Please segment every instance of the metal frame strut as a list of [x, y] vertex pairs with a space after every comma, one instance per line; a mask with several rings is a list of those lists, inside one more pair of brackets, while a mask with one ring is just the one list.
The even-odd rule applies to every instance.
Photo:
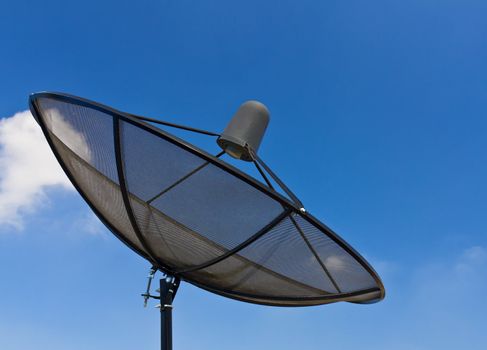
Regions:
[[219, 138], [220, 134], [213, 132], [195, 128], [190, 127], [177, 124], [160, 120], [152, 118], [140, 116], [132, 114], [129, 114], [130, 116], [139, 120], [150, 122], [167, 126], [184, 130], [202, 134], [210, 136], [215, 136]]

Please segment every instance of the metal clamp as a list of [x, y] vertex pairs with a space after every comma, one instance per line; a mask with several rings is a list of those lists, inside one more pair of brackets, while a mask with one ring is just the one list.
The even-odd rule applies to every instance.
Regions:
[[144, 297], [144, 307], [147, 307], [148, 299], [151, 298], [155, 299], [159, 299], [159, 297], [155, 296], [150, 294], [150, 290], [151, 284], [156, 272], [157, 272], [157, 268], [153, 266], [152, 266], [149, 273], [148, 277], [148, 281], [146, 291], [146, 292], [140, 295]]

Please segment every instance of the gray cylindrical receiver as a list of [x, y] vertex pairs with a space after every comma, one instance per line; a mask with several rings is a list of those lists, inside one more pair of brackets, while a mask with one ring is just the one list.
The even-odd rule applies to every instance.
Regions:
[[218, 144], [226, 153], [235, 158], [247, 161], [252, 161], [252, 158], [247, 149], [246, 145], [252, 149], [256, 154], [270, 119], [270, 115], [268, 109], [261, 103], [257, 101], [247, 101], [241, 105], [217, 141]]

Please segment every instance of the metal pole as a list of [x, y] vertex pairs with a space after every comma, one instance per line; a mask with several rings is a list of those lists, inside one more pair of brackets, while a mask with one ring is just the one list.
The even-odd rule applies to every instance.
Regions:
[[179, 279], [175, 278], [171, 276], [167, 276], [166, 278], [160, 280], [160, 302], [161, 324], [161, 350], [172, 350], [172, 303], [178, 287], [179, 285]]

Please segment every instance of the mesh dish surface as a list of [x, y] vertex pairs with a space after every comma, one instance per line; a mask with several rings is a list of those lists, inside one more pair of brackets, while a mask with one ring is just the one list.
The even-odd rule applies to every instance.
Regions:
[[30, 107], [60, 164], [74, 185], [96, 214], [115, 236], [159, 269], [209, 291], [242, 301], [277, 306], [306, 306], [342, 301], [369, 303], [381, 300], [385, 292], [379, 276], [361, 256], [335, 233], [309, 214], [301, 211], [292, 202], [253, 178], [210, 154], [130, 115], [90, 101], [69, 95], [50, 93], [40, 93], [30, 96]]

